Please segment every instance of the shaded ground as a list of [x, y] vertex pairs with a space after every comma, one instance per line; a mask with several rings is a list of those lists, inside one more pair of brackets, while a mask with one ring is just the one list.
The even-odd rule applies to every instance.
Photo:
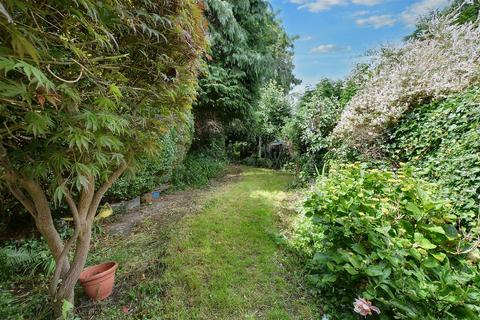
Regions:
[[186, 214], [199, 212], [202, 208], [205, 199], [209, 197], [216, 189], [226, 184], [231, 183], [240, 178], [241, 168], [237, 166], [230, 166], [227, 170], [226, 174], [213, 182], [208, 188], [198, 189], [192, 189], [175, 192], [161, 196], [160, 201], [144, 205], [138, 209], [131, 210], [127, 213], [117, 215], [112, 223], [107, 224], [107, 230], [110, 235], [129, 236], [137, 225], [144, 220], [150, 218], [163, 225], [170, 224], [175, 222]]
[[77, 310], [82, 319], [313, 319], [316, 313], [314, 305], [305, 294], [302, 288], [302, 276], [294, 261], [278, 242], [279, 236], [288, 222], [288, 213], [283, 206], [289, 199], [290, 194], [284, 191], [291, 177], [286, 174], [269, 170], [233, 167], [227, 175], [206, 189], [177, 192], [164, 197], [164, 201], [118, 217], [108, 228], [111, 234], [96, 242], [88, 264], [109, 260], [118, 261], [120, 266], [117, 275], [116, 286], [113, 296], [105, 302], [91, 303], [78, 291]]

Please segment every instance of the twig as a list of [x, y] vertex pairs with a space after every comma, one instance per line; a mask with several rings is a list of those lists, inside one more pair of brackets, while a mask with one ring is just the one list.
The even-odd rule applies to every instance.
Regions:
[[74, 80], [66, 80], [62, 78], [61, 78], [52, 72], [50, 68], [50, 65], [47, 65], [47, 69], [51, 75], [55, 77], [56, 79], [66, 83], [75, 83], [79, 81], [83, 75], [83, 69], [81, 69], [79, 76]]

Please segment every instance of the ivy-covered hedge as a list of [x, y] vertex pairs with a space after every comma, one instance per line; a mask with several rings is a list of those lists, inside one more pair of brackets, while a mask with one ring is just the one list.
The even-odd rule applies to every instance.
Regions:
[[318, 292], [323, 310], [330, 319], [359, 319], [353, 308], [354, 300], [359, 297], [370, 301], [382, 312], [376, 317], [384, 319], [477, 319], [480, 312], [480, 290], [477, 285], [480, 279], [479, 252], [472, 244], [471, 236], [457, 229], [455, 212], [448, 200], [440, 199], [437, 195], [437, 186], [414, 178], [409, 168], [403, 168], [395, 172], [376, 169], [367, 169], [364, 164], [351, 164], [333, 168], [328, 176], [320, 178], [315, 189], [303, 204], [309, 225], [299, 231], [296, 247], [308, 259], [309, 279]]
[[469, 223], [475, 220], [479, 211], [480, 197], [480, 88], [477, 87], [440, 102], [436, 102], [419, 107], [405, 116], [402, 120], [387, 136], [387, 141], [382, 145], [387, 153], [387, 158], [397, 163], [407, 162], [416, 169], [417, 174], [429, 180], [437, 182], [447, 191], [464, 223]]

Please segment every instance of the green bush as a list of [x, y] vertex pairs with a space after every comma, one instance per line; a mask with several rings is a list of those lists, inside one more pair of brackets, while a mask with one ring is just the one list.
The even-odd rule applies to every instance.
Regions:
[[170, 131], [161, 138], [162, 149], [159, 156], [156, 159], [148, 158], [141, 159], [134, 170], [119, 178], [108, 191], [105, 197], [106, 200], [111, 202], [123, 200], [129, 200], [135, 197], [154, 190], [163, 183], [168, 182], [171, 178], [172, 172], [178, 167], [185, 157], [185, 155], [189, 148], [193, 131], [193, 120], [192, 119], [185, 125], [178, 125], [170, 129]]
[[441, 102], [432, 103], [416, 109], [405, 116], [403, 120], [388, 134], [388, 138], [384, 145], [388, 158], [396, 162], [407, 162], [416, 169], [416, 173], [426, 179], [437, 182], [447, 191], [461, 217], [464, 224], [476, 222], [480, 200], [480, 88], [474, 88], [466, 92], [452, 97]]
[[45, 243], [36, 239], [26, 239], [28, 240], [16, 241], [17, 242], [10, 241], [0, 247], [0, 280], [4, 281], [14, 274], [28, 274], [32, 276], [37, 272], [42, 272], [47, 276], [51, 275], [55, 268], [55, 261], [52, 256]]
[[15, 305], [16, 301], [16, 297], [9, 291], [3, 289], [1, 285], [0, 286], [0, 318], [3, 319], [24, 319], [24, 317], [18, 314], [18, 311]]
[[205, 154], [188, 154], [184, 162], [173, 172], [171, 181], [174, 187], [180, 189], [187, 187], [197, 187], [207, 185], [210, 180], [220, 175], [223, 171], [225, 167], [225, 161]]
[[269, 168], [269, 169], [274, 167], [274, 160], [269, 158], [259, 158], [255, 155], [251, 155], [251, 156], [244, 159], [239, 163], [249, 166], [256, 167]]
[[305, 202], [304, 209], [312, 228], [300, 230], [295, 247], [308, 257], [309, 279], [319, 293], [326, 313], [333, 319], [359, 319], [354, 313], [352, 303], [358, 297], [368, 299], [381, 310], [380, 319], [479, 319], [480, 290], [476, 284], [480, 281], [478, 262], [480, 258], [479, 253], [466, 239], [473, 239], [474, 235], [466, 235], [456, 228], [456, 217], [448, 200], [438, 200], [436, 186], [414, 178], [409, 168], [403, 168], [395, 172], [376, 169], [366, 169], [365, 165], [352, 164], [333, 168], [328, 176], [320, 178], [315, 189]]

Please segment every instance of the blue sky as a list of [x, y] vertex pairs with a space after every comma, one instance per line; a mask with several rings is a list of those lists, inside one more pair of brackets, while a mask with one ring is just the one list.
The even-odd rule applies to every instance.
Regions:
[[377, 48], [383, 44], [398, 44], [403, 38], [414, 30], [414, 25], [419, 16], [424, 15], [433, 10], [445, 7], [450, 0], [271, 0], [272, 7], [278, 11], [288, 34], [301, 37], [295, 42], [295, 74], [303, 83], [294, 91], [302, 91], [305, 86], [313, 85], [321, 79], [326, 77], [338, 79], [346, 76], [355, 64], [365, 58], [366, 50]]

